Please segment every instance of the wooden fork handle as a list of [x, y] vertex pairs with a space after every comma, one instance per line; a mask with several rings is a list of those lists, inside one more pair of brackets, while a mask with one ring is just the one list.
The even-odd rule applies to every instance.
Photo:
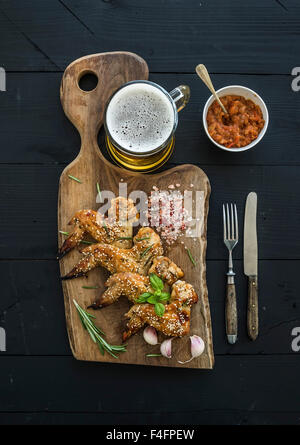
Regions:
[[249, 276], [248, 287], [248, 305], [247, 320], [248, 334], [251, 340], [255, 340], [257, 338], [259, 329], [258, 310], [258, 280], [257, 276]]
[[238, 326], [237, 321], [237, 315], [236, 294], [235, 283], [227, 283], [226, 296], [225, 312], [226, 326], [226, 331], [228, 342], [232, 344], [236, 343], [237, 339]]

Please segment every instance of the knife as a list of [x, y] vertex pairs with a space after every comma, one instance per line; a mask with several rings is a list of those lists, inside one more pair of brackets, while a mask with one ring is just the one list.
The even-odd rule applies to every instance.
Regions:
[[256, 224], [257, 204], [257, 195], [254, 191], [248, 194], [246, 202], [244, 225], [244, 272], [248, 277], [248, 300], [247, 321], [248, 335], [253, 340], [257, 339], [259, 326], [258, 317], [258, 257], [257, 234]]

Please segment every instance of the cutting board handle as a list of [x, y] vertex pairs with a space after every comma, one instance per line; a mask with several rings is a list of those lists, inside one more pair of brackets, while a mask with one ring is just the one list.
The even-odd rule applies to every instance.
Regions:
[[[103, 122], [105, 107], [110, 97], [120, 86], [129, 81], [140, 79], [148, 79], [148, 67], [145, 61], [140, 57], [133, 53], [125, 52], [111, 52], [86, 56], [76, 60], [67, 67], [62, 78], [60, 90], [60, 97], [63, 108], [66, 115], [80, 133], [81, 139], [81, 148], [80, 155], [85, 151], [85, 155], [91, 154], [97, 150], [100, 157], [104, 158], [99, 149], [97, 142], [97, 136]], [[89, 73], [96, 75], [98, 80], [97, 86], [91, 91], [84, 91], [79, 86], [79, 82], [82, 77]]]

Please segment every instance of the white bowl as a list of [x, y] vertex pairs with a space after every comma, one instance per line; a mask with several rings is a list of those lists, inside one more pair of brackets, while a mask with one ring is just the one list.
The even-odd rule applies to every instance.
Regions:
[[223, 87], [217, 91], [218, 96], [221, 97], [227, 95], [238, 95], [251, 100], [260, 107], [262, 112], [265, 123], [264, 126], [256, 139], [249, 144], [243, 147], [237, 148], [228, 148], [216, 142], [210, 135], [208, 131], [206, 118], [208, 109], [215, 99], [213, 95], [210, 96], [205, 105], [203, 112], [203, 125], [207, 135], [212, 142], [217, 146], [223, 150], [231, 152], [240, 152], [245, 151], [255, 146], [263, 137], [267, 129], [269, 121], [269, 117], [268, 110], [265, 103], [259, 95], [249, 88], [237, 85], [233, 85], [231, 86]]

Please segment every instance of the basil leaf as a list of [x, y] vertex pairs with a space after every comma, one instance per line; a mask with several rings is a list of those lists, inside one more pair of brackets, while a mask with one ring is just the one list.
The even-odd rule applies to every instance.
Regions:
[[141, 303], [145, 303], [147, 300], [152, 294], [148, 292], [144, 292], [146, 293], [141, 294], [136, 301], [136, 302]]
[[155, 313], [160, 317], [162, 317], [165, 311], [165, 306], [161, 303], [156, 303], [155, 306]]
[[156, 274], [152, 273], [151, 272], [149, 279], [150, 277], [150, 282], [153, 289], [158, 290], [162, 290], [164, 286], [163, 282]]
[[162, 292], [159, 298], [159, 301], [164, 302], [165, 302], [169, 301], [170, 297], [170, 294], [166, 292]]
[[147, 302], [152, 304], [156, 304], [158, 301], [159, 297], [157, 295], [153, 295], [153, 293], [148, 299], [147, 297]]

